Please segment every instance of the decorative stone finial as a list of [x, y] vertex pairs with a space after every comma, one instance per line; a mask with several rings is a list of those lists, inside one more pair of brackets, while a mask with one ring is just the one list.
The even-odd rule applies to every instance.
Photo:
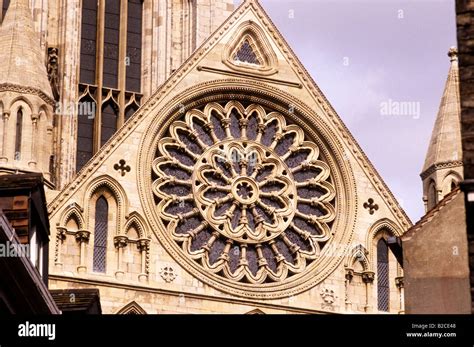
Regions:
[[450, 60], [451, 62], [459, 60], [458, 59], [458, 52], [456, 47], [452, 46], [449, 50], [448, 55], [450, 58]]

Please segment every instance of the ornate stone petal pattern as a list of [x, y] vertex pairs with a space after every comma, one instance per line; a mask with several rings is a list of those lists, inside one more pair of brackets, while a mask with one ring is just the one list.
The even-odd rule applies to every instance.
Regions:
[[331, 237], [331, 225], [335, 218], [335, 203], [336, 191], [332, 181], [330, 168], [320, 156], [319, 149], [315, 143], [306, 139], [303, 131], [298, 125], [286, 124], [285, 118], [277, 112], [267, 112], [261, 105], [251, 104], [245, 107], [239, 101], [230, 101], [224, 106], [218, 103], [209, 103], [204, 108], [189, 110], [181, 120], [172, 123], [169, 129], [169, 135], [158, 142], [157, 156], [153, 163], [155, 176], [152, 188], [157, 199], [156, 210], [168, 233], [186, 255], [208, 271], [231, 281], [256, 284], [281, 282], [294, 275], [303, 273], [318, 256], [322, 248]]

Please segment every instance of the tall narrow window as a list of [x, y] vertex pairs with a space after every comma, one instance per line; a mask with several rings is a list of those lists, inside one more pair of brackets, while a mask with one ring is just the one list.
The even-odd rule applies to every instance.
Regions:
[[430, 210], [434, 207], [435, 207], [438, 202], [437, 196], [436, 187], [434, 182], [431, 182], [429, 186], [428, 193], [427, 209]]
[[80, 82], [94, 85], [96, 78], [96, 49], [97, 27], [97, 0], [83, 0], [82, 16], [81, 39], [80, 70]]
[[88, 94], [79, 100], [78, 115], [77, 142], [76, 149], [76, 171], [78, 171], [86, 164], [93, 154], [93, 135], [95, 112], [95, 108], [96, 108], [94, 100]]
[[21, 156], [21, 152], [22, 134], [23, 114], [22, 108], [20, 106], [17, 112], [16, 123], [16, 130], [15, 147], [15, 151], [14, 156], [15, 160], [20, 160]]
[[108, 222], [108, 204], [106, 199], [102, 196], [96, 201], [95, 218], [94, 241], [93, 266], [93, 271], [105, 273], [106, 269], [106, 248], [107, 244]]
[[101, 136], [101, 146], [105, 144], [108, 140], [116, 131], [118, 113], [117, 112], [117, 105], [110, 101], [103, 106], [102, 115], [102, 120], [101, 129], [102, 127]]
[[127, 34], [127, 52], [126, 67], [127, 65], [126, 74], [126, 91], [140, 92], [141, 74], [141, 48], [142, 26], [142, 0], [129, 0], [128, 5]]
[[104, 33], [103, 58], [104, 56], [103, 65], [103, 87], [118, 88], [118, 70], [120, 26], [120, 1], [114, 0], [105, 0], [105, 18]]
[[378, 311], [389, 311], [389, 273], [388, 246], [385, 240], [382, 237], [377, 244], [377, 277], [378, 299]]
[[[80, 149], [79, 140], [85, 140], [78, 135], [76, 167], [77, 172], [93, 156], [138, 108], [141, 102], [141, 60], [143, 0], [83, 0], [81, 39], [80, 84], [79, 83], [80, 98], [88, 94], [96, 103], [96, 110], [90, 134], [92, 142], [92, 147], [90, 151]], [[87, 121], [78, 119], [79, 126]]]

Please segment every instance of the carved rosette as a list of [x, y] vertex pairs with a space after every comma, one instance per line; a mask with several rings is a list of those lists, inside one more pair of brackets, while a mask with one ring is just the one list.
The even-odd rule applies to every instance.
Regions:
[[240, 102], [232, 101], [224, 105], [217, 103], [208, 103], [204, 108], [189, 110], [181, 120], [173, 122], [168, 130], [168, 136], [159, 139], [157, 155], [153, 163], [154, 176], [152, 188], [156, 199], [156, 211], [171, 238], [187, 257], [191, 258], [206, 271], [234, 282], [261, 284], [280, 283], [295, 275], [304, 273], [312, 262], [318, 258], [321, 248], [332, 238], [331, 225], [335, 218], [335, 200], [336, 194], [330, 168], [321, 155], [317, 145], [307, 139], [303, 130], [297, 125], [288, 125], [281, 113], [269, 111], [256, 103], [244, 107]]

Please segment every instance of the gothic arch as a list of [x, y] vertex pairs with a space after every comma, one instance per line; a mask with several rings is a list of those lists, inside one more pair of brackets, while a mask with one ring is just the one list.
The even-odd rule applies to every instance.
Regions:
[[134, 301], [132, 301], [126, 305], [118, 311], [117, 310], [117, 314], [131, 314], [144, 315], [148, 313], [139, 305], [139, 304]]
[[127, 221], [123, 229], [125, 233], [126, 234], [129, 229], [134, 226], [137, 230], [139, 234], [139, 239], [144, 239], [149, 238], [149, 234], [146, 222], [142, 216], [137, 212], [133, 211], [126, 217]]
[[25, 96], [20, 95], [12, 99], [9, 104], [5, 109], [10, 111], [11, 112], [16, 112], [17, 108], [15, 108], [16, 106], [16, 104], [20, 104], [24, 103], [24, 104], [28, 105], [30, 115], [34, 113], [35, 113], [36, 109], [35, 108], [29, 99], [24, 97]]
[[85, 226], [83, 215], [83, 211], [84, 211], [76, 202], [69, 204], [69, 206], [63, 213], [63, 214], [60, 219], [60, 226], [66, 226], [68, 222], [71, 218], [75, 218], [79, 225], [78, 226], [80, 230], [84, 230]]
[[48, 125], [52, 125], [52, 115], [50, 111], [49, 111], [47, 106], [45, 104], [40, 106], [38, 111], [38, 115], [40, 118], [41, 121], [41, 116], [43, 113], [46, 118], [46, 124]]
[[25, 98], [21, 96], [17, 96], [11, 103], [9, 108], [10, 114], [9, 120], [7, 124], [7, 132], [12, 139], [12, 143], [6, 142], [6, 152], [9, 152], [13, 160], [20, 160], [24, 162], [31, 161], [31, 151], [32, 147], [23, 140], [26, 138], [32, 138], [33, 123], [32, 120], [33, 111], [31, 103]]
[[386, 238], [390, 236], [394, 236], [398, 237], [402, 236], [403, 232], [398, 225], [397, 226], [394, 222], [387, 218], [384, 218], [374, 223], [367, 234], [366, 245], [368, 249], [368, 257], [370, 266], [373, 267], [374, 261], [374, 255], [376, 252], [376, 242], [381, 238]]
[[458, 172], [451, 170], [444, 176], [441, 187], [442, 189], [442, 196], [444, 196], [450, 193], [451, 191], [452, 183], [455, 182], [457, 186], [462, 180], [461, 176]]
[[359, 244], [360, 245], [355, 246], [348, 255], [345, 262], [345, 268], [352, 269], [354, 268], [354, 264], [356, 263], [360, 263], [362, 265], [363, 271], [368, 271], [370, 267], [370, 263], [368, 258], [367, 256], [368, 252], [367, 250], [363, 245]]
[[438, 202], [438, 188], [434, 179], [430, 179], [428, 182], [427, 191], [427, 209], [428, 211], [432, 209]]
[[89, 223], [90, 217], [90, 213], [93, 204], [89, 204], [94, 194], [101, 188], [106, 188], [112, 194], [116, 201], [117, 205], [117, 230], [116, 234], [120, 234], [121, 229], [128, 204], [127, 200], [127, 196], [124, 189], [122, 187], [115, 179], [108, 175], [102, 175], [92, 180], [86, 190], [86, 192], [84, 195], [84, 206], [90, 206], [85, 210], [85, 214], [84, 218], [87, 223]]
[[[250, 20], [241, 25], [236, 31], [223, 50], [223, 55], [222, 59], [223, 63], [234, 70], [245, 72], [256, 72], [265, 75], [271, 75], [278, 72], [278, 60], [273, 50], [271, 45], [262, 29]], [[236, 64], [233, 58], [234, 53], [238, 50], [245, 40], [251, 41], [250, 45], [262, 65], [251, 66], [240, 64]]]

